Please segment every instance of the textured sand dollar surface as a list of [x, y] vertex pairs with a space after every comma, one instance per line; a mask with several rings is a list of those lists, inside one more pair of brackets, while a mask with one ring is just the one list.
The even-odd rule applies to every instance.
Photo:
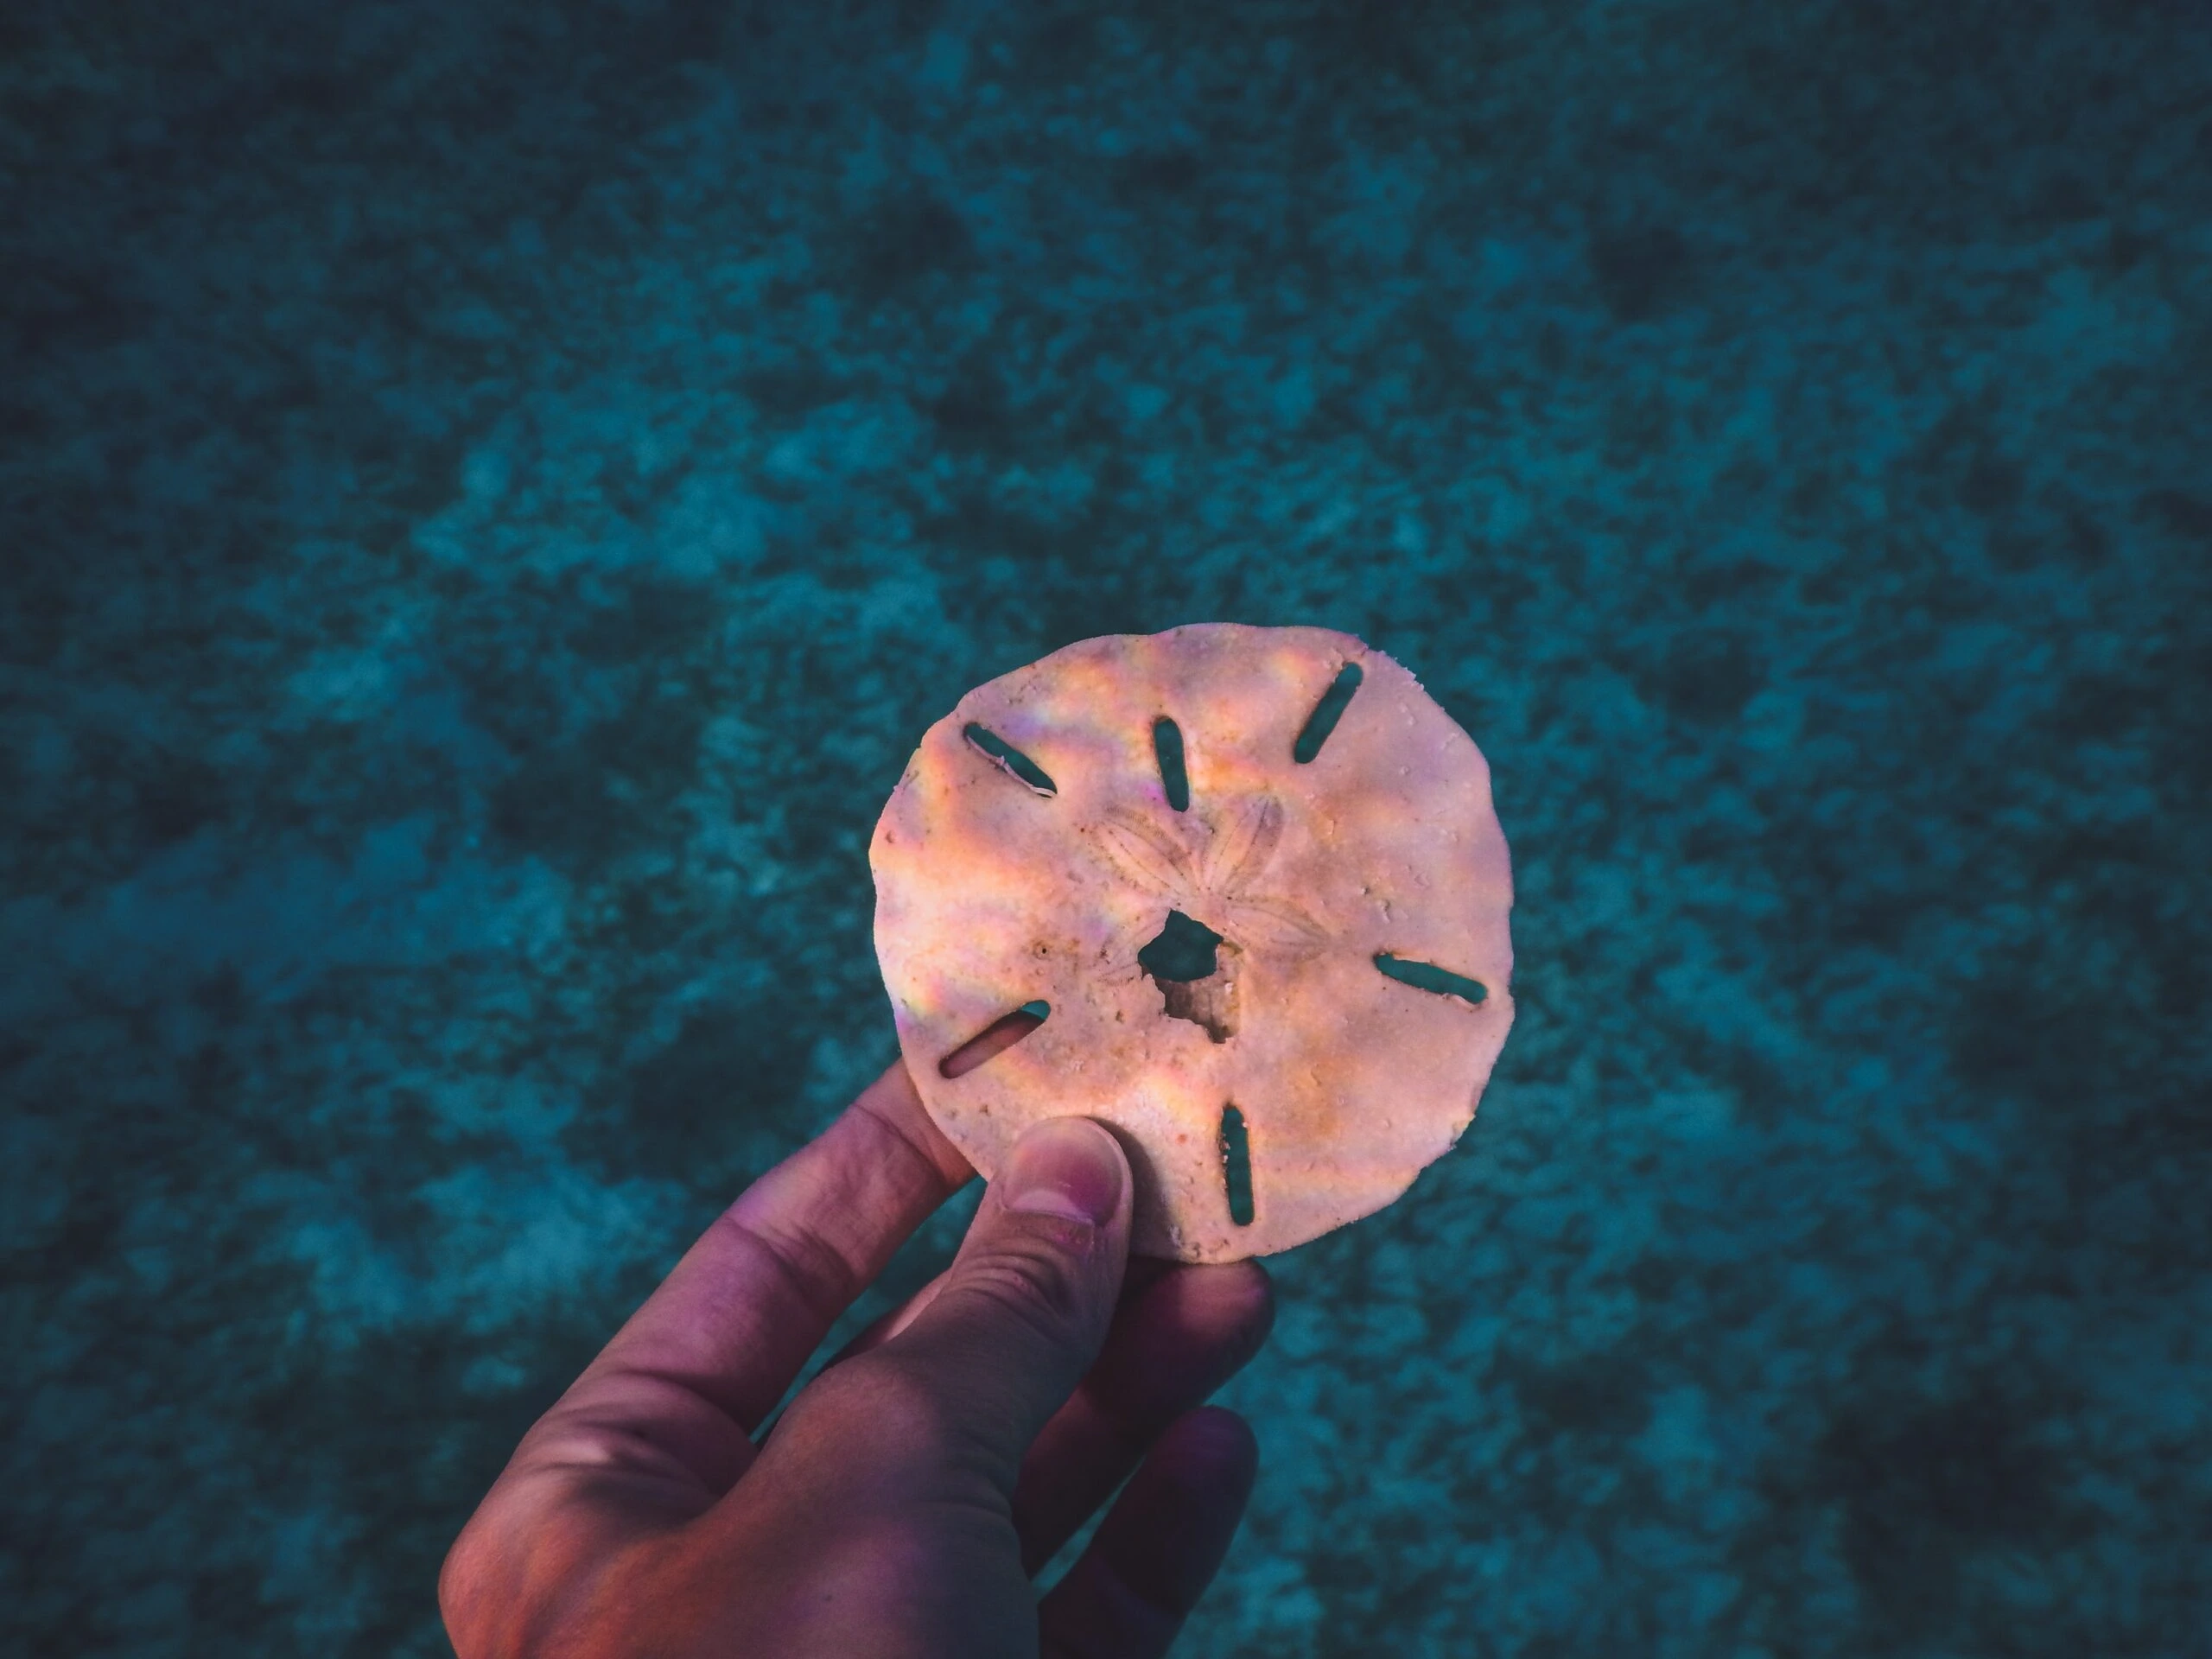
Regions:
[[[1511, 1022], [1510, 866], [1480, 751], [1403, 667], [1352, 637], [1324, 630], [1217, 624], [1081, 641], [975, 690], [925, 734], [874, 831], [875, 939], [905, 1058], [932, 1118], [987, 1177], [1024, 1127], [1044, 1116], [1086, 1114], [1117, 1127], [1137, 1173], [1135, 1249], [1188, 1261], [1223, 1261], [1283, 1250], [1389, 1205], [1465, 1129]], [[1028, 1037], [973, 1069], [945, 1076], [944, 1059], [1008, 1014], [1043, 1003], [1050, 1014]]]

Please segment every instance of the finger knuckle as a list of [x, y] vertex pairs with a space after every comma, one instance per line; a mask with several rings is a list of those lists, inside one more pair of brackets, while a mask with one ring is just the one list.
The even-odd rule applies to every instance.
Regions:
[[1007, 1240], [973, 1263], [956, 1287], [962, 1294], [988, 1303], [1007, 1320], [1016, 1324], [1036, 1339], [1056, 1346], [1065, 1345], [1084, 1319], [1091, 1290], [1084, 1264], [1047, 1243], [1020, 1236]]

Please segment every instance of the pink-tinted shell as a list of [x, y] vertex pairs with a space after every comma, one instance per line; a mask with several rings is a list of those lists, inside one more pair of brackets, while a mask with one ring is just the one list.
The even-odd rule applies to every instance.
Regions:
[[[1511, 1022], [1510, 864], [1481, 753], [1402, 666], [1350, 636], [1323, 630], [1218, 624], [1082, 641], [974, 690], [929, 730], [882, 813], [872, 844], [877, 949], [908, 1068], [934, 1121], [986, 1177], [1024, 1127], [1045, 1116], [1085, 1114], [1116, 1126], [1136, 1169], [1135, 1249], [1185, 1261], [1217, 1262], [1281, 1251], [1389, 1204], [1466, 1128]], [[1176, 908], [1224, 938], [1207, 995], [1234, 1028], [1219, 1042], [1193, 1019], [1173, 1017], [1136, 958]], [[956, 1079], [940, 1074], [942, 1059], [1010, 1011], [1035, 1000], [1051, 1004], [1047, 1022], [1014, 1046]], [[1365, 677], [1316, 758], [1300, 765], [1292, 747], [1310, 714], [1347, 662]], [[1233, 1103], [1247, 1124], [1253, 1218], [1237, 1225], [1226, 1195], [1221, 1121]], [[1443, 967], [1485, 988], [1480, 1002], [1414, 988], [1377, 970], [1377, 953]], [[1180, 727], [1190, 787], [1187, 810], [1170, 807], [1153, 746], [1155, 719]], [[972, 722], [995, 734], [1051, 775], [1057, 792], [1040, 795], [963, 735]]]

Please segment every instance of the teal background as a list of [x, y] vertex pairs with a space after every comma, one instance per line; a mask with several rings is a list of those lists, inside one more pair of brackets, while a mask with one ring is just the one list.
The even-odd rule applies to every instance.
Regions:
[[[1470, 1135], [1395, 1209], [1278, 1260], [1278, 1335], [1226, 1397], [1256, 1423], [1265, 1463], [1250, 1521], [1180, 1650], [1204, 1656], [2196, 1656], [2212, 1655], [2212, 15], [2197, 4], [1525, 0], [1231, 5], [29, 2], [0, 14], [0, 1649], [37, 1656], [433, 1655], [437, 1560], [517, 1438], [721, 1204], [823, 1122], [895, 1052], [868, 940], [868, 832], [918, 733], [969, 687], [1084, 636], [1214, 619], [1345, 628], [1408, 664], [1486, 750], [1516, 862], [1519, 1022]], [[861, 1313], [934, 1270], [958, 1234], [957, 1210], [934, 1223]]]

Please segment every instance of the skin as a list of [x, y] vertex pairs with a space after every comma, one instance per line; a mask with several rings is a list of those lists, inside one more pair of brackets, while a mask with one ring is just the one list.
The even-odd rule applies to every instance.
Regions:
[[[929, 1121], [904, 1067], [894, 1065], [815, 1141], [761, 1178], [725, 1212], [556, 1404], [532, 1427], [449, 1553], [439, 1583], [442, 1610], [460, 1659], [688, 1659], [691, 1656], [1125, 1659], [1162, 1654], [1217, 1568], [1243, 1514], [1256, 1470], [1256, 1446], [1242, 1418], [1200, 1403], [1256, 1351], [1273, 1319], [1268, 1281], [1255, 1262], [1197, 1267], [1128, 1258], [1130, 1173], [1113, 1133], [1088, 1118], [1057, 1118], [1032, 1127], [990, 1185], [953, 1266], [907, 1304], [864, 1334], [792, 1401], [763, 1442], [753, 1438], [833, 1321], [972, 1170]], [[1030, 1579], [1128, 1477], [1128, 1482], [1077, 1564], [1040, 1600]]]

